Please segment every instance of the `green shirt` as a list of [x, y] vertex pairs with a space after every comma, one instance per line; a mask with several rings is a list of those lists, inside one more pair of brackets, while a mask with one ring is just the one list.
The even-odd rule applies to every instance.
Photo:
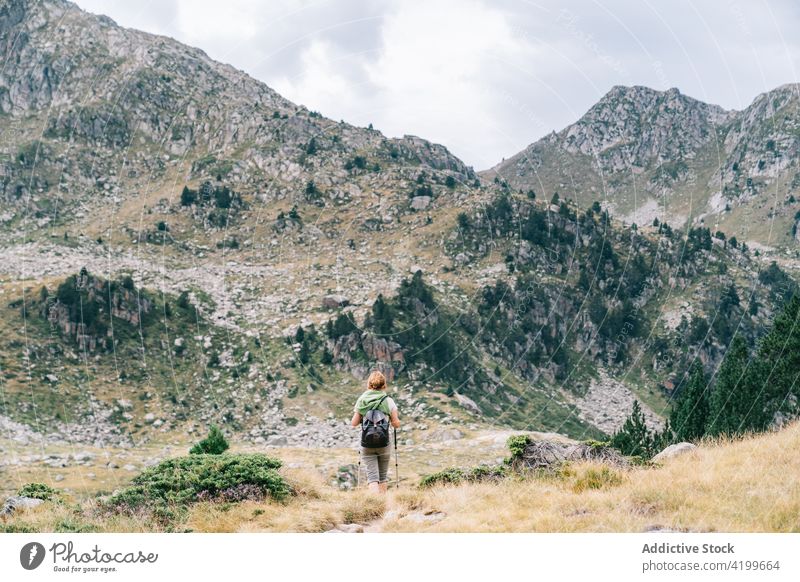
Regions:
[[383, 411], [389, 418], [391, 415], [391, 411], [398, 409], [392, 398], [387, 396], [385, 391], [381, 390], [373, 390], [369, 389], [360, 395], [354, 406], [354, 412], [357, 412], [364, 416], [366, 412], [374, 408], [376, 403], [382, 398], [386, 397], [383, 401], [376, 409]]

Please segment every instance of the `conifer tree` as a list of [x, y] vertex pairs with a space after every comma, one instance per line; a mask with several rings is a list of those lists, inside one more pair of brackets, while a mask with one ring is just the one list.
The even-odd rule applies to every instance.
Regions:
[[706, 380], [701, 363], [696, 360], [690, 370], [688, 382], [679, 394], [677, 402], [670, 416], [670, 424], [677, 440], [688, 441], [697, 440], [705, 434], [709, 411], [709, 406]]
[[757, 353], [757, 365], [753, 371], [753, 390], [762, 404], [763, 416], [758, 424], [768, 424], [774, 412], [780, 409], [789, 399], [790, 395], [800, 396], [800, 295], [794, 294], [785, 304], [781, 312], [775, 317], [773, 327], [760, 341]]
[[716, 384], [710, 398], [710, 407], [707, 433], [714, 435], [735, 435], [754, 427], [752, 426], [760, 414], [757, 410], [759, 405], [756, 390], [758, 385], [752, 381], [752, 374], [747, 373], [749, 358], [748, 348], [743, 337], [737, 333], [733, 339], [720, 367]]
[[610, 441], [611, 446], [617, 449], [624, 455], [636, 455], [644, 457], [650, 457], [653, 453], [653, 437], [645, 422], [645, 418], [638, 401], [634, 400], [631, 413], [621, 428], [612, 437]]
[[229, 448], [229, 445], [224, 436], [218, 427], [213, 424], [210, 428], [208, 436], [203, 440], [194, 445], [190, 450], [190, 454], [221, 454]]

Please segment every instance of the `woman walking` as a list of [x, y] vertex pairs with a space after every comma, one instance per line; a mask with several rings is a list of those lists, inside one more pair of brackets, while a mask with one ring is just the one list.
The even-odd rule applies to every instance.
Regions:
[[365, 466], [369, 491], [377, 493], [386, 493], [388, 485], [388, 468], [392, 453], [390, 440], [388, 436], [388, 426], [385, 427], [386, 435], [386, 445], [376, 447], [364, 446], [364, 435], [366, 431], [380, 440], [384, 429], [382, 423], [388, 421], [396, 430], [400, 425], [397, 406], [392, 398], [388, 396], [385, 376], [379, 371], [374, 371], [369, 375], [367, 390], [359, 396], [355, 404], [351, 424], [355, 427], [362, 425], [362, 436], [361, 457]]

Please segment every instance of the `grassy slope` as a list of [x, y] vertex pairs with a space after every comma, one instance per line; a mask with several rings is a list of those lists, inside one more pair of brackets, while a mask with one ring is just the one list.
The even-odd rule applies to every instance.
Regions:
[[[302, 468], [281, 469], [300, 494], [287, 503], [197, 504], [175, 529], [199, 531], [323, 531], [342, 523], [366, 523], [374, 531], [435, 532], [504, 531], [581, 532], [632, 532], [658, 527], [693, 531], [800, 532], [800, 459], [795, 452], [800, 445], [800, 423], [796, 422], [779, 432], [731, 441], [707, 441], [697, 450], [653, 468], [639, 467], [624, 471], [587, 464], [574, 465], [556, 477], [509, 480], [502, 483], [438, 487], [424, 491], [407, 483], [383, 500], [364, 502], [365, 491], [337, 491], [328, 485], [322, 473], [308, 467], [322, 456], [283, 449], [276, 453], [286, 461], [304, 459]], [[104, 520], [91, 514], [93, 502], [89, 497], [75, 504], [46, 505], [17, 515], [5, 522], [5, 529], [55, 530], [148, 531], [153, 527], [140, 520], [123, 519]], [[457, 459], [471, 447], [461, 445], [444, 445], [431, 449], [447, 456], [451, 446]], [[349, 451], [332, 451], [332, 458], [344, 460]], [[440, 521], [418, 519], [436, 513], [445, 514]]]

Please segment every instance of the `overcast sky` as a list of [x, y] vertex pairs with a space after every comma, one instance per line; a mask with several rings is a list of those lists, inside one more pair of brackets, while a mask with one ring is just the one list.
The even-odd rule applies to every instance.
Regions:
[[389, 136], [416, 135], [441, 143], [477, 169], [486, 169], [544, 135], [572, 123], [614, 85], [645, 85], [659, 89], [674, 87], [693, 97], [737, 110], [746, 107], [758, 93], [798, 80], [800, 49], [800, 3], [795, 0], [570, 0], [529, 2], [524, 0], [326, 0], [76, 0], [83, 9], [110, 16], [121, 25], [166, 35], [202, 49], [214, 59], [232, 64], [268, 84], [289, 99], [337, 120], [374, 127]]

